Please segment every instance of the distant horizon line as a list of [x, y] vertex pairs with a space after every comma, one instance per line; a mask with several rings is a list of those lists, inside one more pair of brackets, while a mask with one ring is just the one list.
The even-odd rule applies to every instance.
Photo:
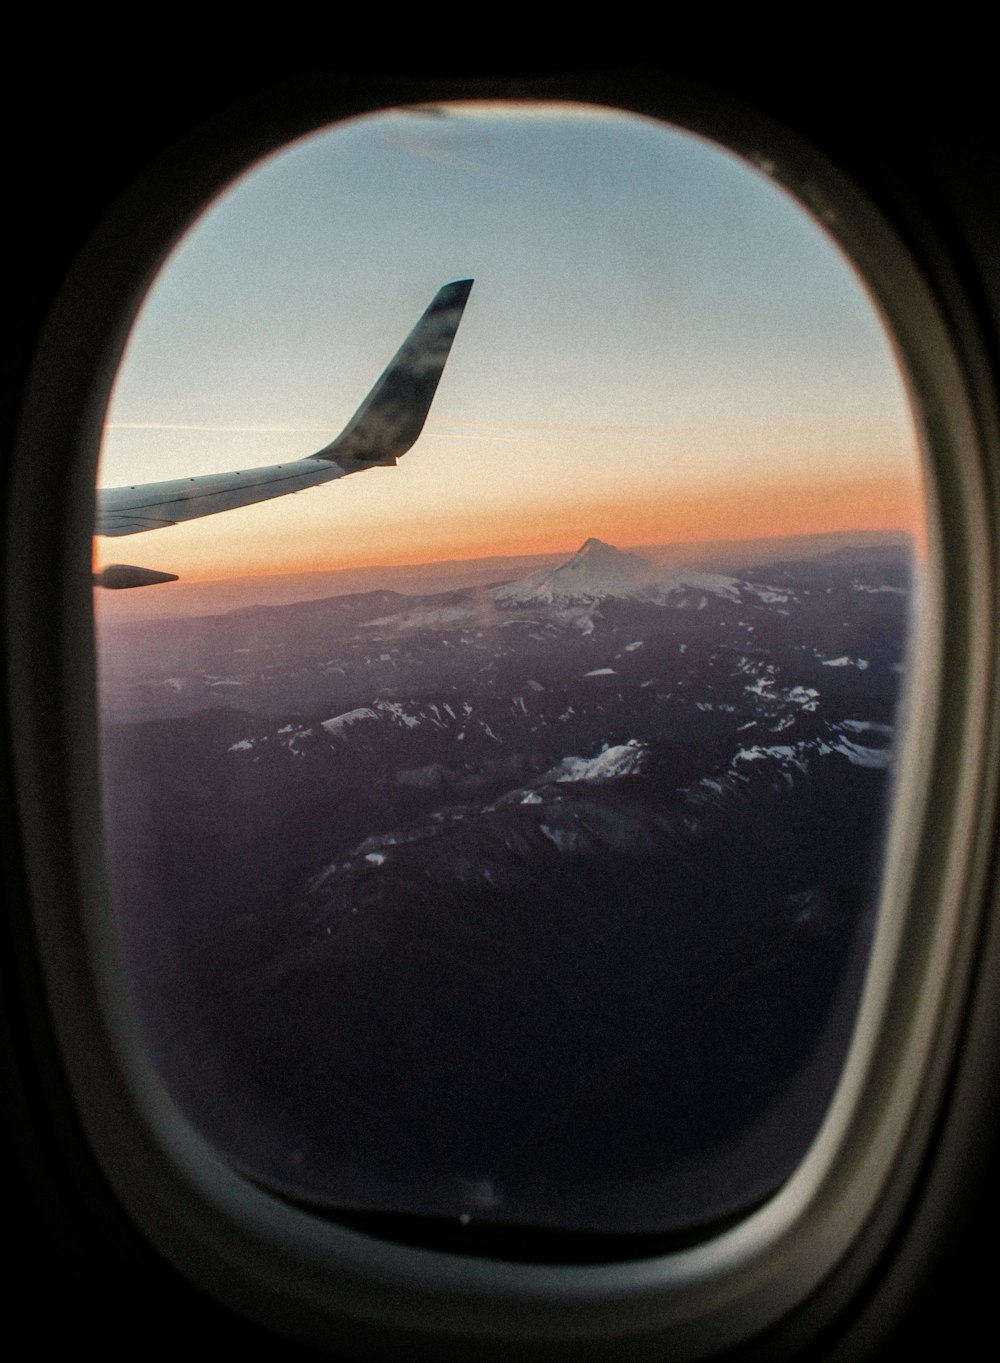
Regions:
[[[573, 557], [590, 536], [577, 543], [575, 548], [536, 553], [482, 555], [466, 558], [423, 560], [416, 563], [372, 563], [359, 566], [250, 573], [222, 578], [183, 578], [166, 584], [125, 592], [95, 591], [95, 618], [103, 622], [213, 615], [257, 605], [279, 605], [376, 590], [393, 591], [403, 595], [426, 595], [498, 584], [557, 566]], [[905, 528], [826, 531], [735, 540], [680, 541], [612, 547], [650, 559], [655, 566], [743, 570], [779, 557], [806, 557], [847, 548], [909, 544], [914, 553], [920, 554], [920, 539]]]
[[907, 541], [916, 543], [917, 537], [905, 527], [879, 529], [834, 530], [781, 535], [632, 544], [614, 543], [597, 535], [587, 535], [575, 547], [544, 551], [483, 554], [463, 557], [412, 560], [394, 563], [383, 560], [337, 567], [314, 568], [212, 577], [185, 577], [180, 580], [188, 584], [216, 584], [298, 578], [313, 578], [370, 572], [390, 572], [402, 574], [410, 570], [455, 568], [459, 570], [478, 564], [551, 560], [574, 554], [591, 539], [596, 539], [613, 547], [636, 554], [674, 552], [683, 554], [748, 549], [754, 546], [778, 545], [837, 540], [843, 542], [885, 543]]

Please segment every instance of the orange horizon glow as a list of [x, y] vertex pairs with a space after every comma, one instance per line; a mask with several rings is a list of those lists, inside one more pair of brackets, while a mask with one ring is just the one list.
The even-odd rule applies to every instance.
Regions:
[[[571, 552], [591, 535], [623, 548], [722, 541], [751, 541], [833, 533], [866, 532], [903, 532], [912, 535], [919, 554], [926, 550], [926, 520], [921, 489], [914, 476], [884, 472], [864, 479], [757, 478], [752, 486], [688, 486], [637, 501], [632, 491], [616, 502], [602, 495], [527, 509], [521, 504], [472, 524], [467, 510], [455, 509], [418, 524], [369, 526], [348, 545], [341, 541], [339, 552], [289, 536], [253, 537], [234, 525], [242, 513], [226, 513], [210, 519], [214, 532], [194, 550], [187, 544], [171, 559], [170, 529], [144, 538], [139, 561], [177, 573], [188, 582], [392, 566], [413, 566], [440, 561]], [[123, 546], [95, 540], [95, 565], [135, 558], [135, 550], [122, 554]]]

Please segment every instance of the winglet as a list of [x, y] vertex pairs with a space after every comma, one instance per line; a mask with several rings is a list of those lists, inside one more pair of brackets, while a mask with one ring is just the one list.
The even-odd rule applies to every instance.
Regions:
[[331, 443], [308, 458], [333, 461], [349, 472], [374, 465], [391, 465], [415, 443], [423, 428], [474, 281], [468, 278], [450, 283], [441, 288], [346, 427]]

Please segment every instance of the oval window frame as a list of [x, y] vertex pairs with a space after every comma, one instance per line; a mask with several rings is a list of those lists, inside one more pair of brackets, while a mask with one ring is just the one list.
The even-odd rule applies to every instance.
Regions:
[[[24, 794], [24, 825], [42, 835], [27, 846], [38, 946], [61, 1051], [89, 1143], [125, 1211], [168, 1260], [234, 1309], [312, 1343], [348, 1337], [365, 1350], [434, 1331], [440, 1358], [517, 1344], [549, 1359], [584, 1345], [621, 1343], [692, 1359], [776, 1325], [815, 1292], [811, 1312], [830, 1311], [854, 1274], [873, 1261], [899, 1219], [941, 1102], [977, 930], [974, 908], [987, 866], [975, 831], [995, 806], [991, 757], [997, 746], [989, 691], [996, 645], [990, 510], [985, 485], [986, 437], [947, 321], [921, 269], [868, 196], [795, 133], [719, 93], [640, 74], [515, 82], [307, 81], [232, 110], [169, 151], [133, 185], [88, 243], [59, 296], [36, 356], [16, 457], [7, 574], [12, 686], [26, 704], [14, 750]], [[931, 664], [912, 697], [883, 897], [894, 906], [882, 914], [858, 1035], [823, 1132], [797, 1173], [767, 1205], [703, 1245], [652, 1258], [599, 1265], [533, 1265], [455, 1256], [381, 1241], [293, 1208], [241, 1179], [198, 1140], [160, 1090], [128, 1028], [103, 899], [89, 593], [89, 550], [100, 425], [130, 325], [163, 259], [210, 198], [261, 157], [329, 122], [402, 104], [497, 96], [603, 103], [699, 132], [766, 170], [832, 231], [876, 297], [912, 386], [928, 471], [932, 568], [922, 654]], [[79, 317], [100, 317], [100, 326], [81, 338]], [[61, 768], [50, 757], [52, 743], [75, 760]], [[46, 865], [44, 840], [66, 852]], [[55, 678], [50, 689], [30, 686], [39, 674]], [[61, 461], [54, 453], [73, 447], [80, 457]], [[40, 504], [66, 513], [38, 518]]]

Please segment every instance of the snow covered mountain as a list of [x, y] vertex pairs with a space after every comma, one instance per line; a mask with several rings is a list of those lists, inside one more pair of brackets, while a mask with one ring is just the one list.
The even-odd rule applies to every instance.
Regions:
[[[648, 1229], [651, 1179], [679, 1227], [743, 1204], [747, 1168], [761, 1197], [786, 1177], [817, 1128], [849, 1038], [875, 903], [909, 615], [910, 568], [904, 556], [858, 555], [772, 564], [745, 575], [661, 568], [591, 538], [563, 564], [512, 583], [419, 597], [382, 592], [204, 620], [194, 633], [131, 634], [135, 657], [105, 671], [104, 779], [112, 892], [150, 1046], [174, 1100], [225, 1156], [298, 1195], [335, 1207], [394, 1207], [393, 1180], [419, 1159], [427, 1214], [585, 1228], [600, 1223], [610, 1167], [623, 1229]], [[468, 1208], [469, 1189], [489, 1187], [489, 1200]], [[357, 1179], [358, 1149], [371, 1155]]]
[[591, 536], [565, 563], [555, 568], [546, 568], [526, 578], [494, 588], [492, 595], [497, 604], [509, 606], [567, 606], [593, 604], [609, 598], [650, 602], [682, 608], [704, 609], [712, 597], [737, 603], [749, 601], [779, 603], [788, 601], [788, 591], [722, 574], [687, 567], [664, 570], [641, 556], [621, 550]]
[[654, 565], [640, 556], [624, 552], [592, 536], [565, 563], [554, 569], [546, 568], [526, 578], [495, 588], [492, 593], [495, 600], [502, 604], [569, 604], [594, 602], [605, 597], [629, 598], [640, 594], [656, 575]]

